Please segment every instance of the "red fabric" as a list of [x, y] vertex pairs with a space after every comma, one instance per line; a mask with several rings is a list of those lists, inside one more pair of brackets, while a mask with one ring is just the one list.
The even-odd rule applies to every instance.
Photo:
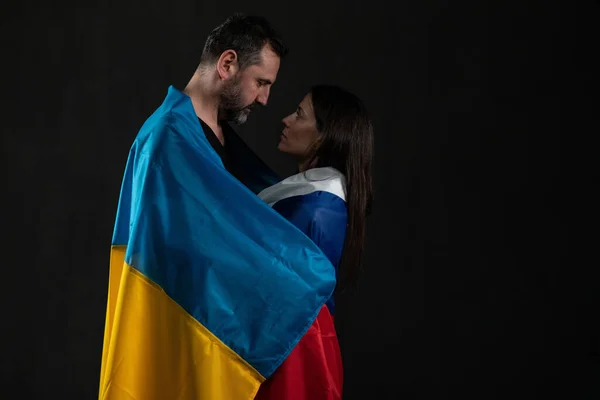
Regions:
[[342, 398], [343, 372], [341, 354], [332, 316], [324, 305], [315, 321], [290, 354], [273, 375], [262, 384], [255, 399], [260, 400], [338, 400]]

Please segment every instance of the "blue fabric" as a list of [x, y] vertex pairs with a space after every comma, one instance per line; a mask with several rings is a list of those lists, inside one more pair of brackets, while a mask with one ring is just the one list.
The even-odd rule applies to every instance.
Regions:
[[[292, 197], [281, 200], [274, 204], [273, 208], [307, 235], [324, 253], [335, 268], [337, 278], [346, 232], [347, 220], [347, 212], [346, 203], [339, 197], [328, 192], [317, 191], [306, 195]], [[331, 314], [335, 314], [335, 302], [332, 295], [326, 303]]]
[[183, 308], [266, 378], [277, 368], [304, 334], [334, 290], [336, 278], [331, 262], [313, 241], [259, 198], [224, 169], [221, 161], [206, 139], [188, 96], [171, 87], [165, 101], [142, 127], [131, 149], [123, 181], [113, 240], [113, 245], [127, 245], [126, 262], [156, 283]]

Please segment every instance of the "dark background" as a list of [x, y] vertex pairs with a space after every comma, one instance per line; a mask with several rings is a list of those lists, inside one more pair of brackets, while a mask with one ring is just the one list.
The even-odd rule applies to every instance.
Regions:
[[[337, 320], [346, 369], [346, 399], [539, 399], [544, 398], [597, 399], [600, 394], [600, 349], [595, 322], [599, 311], [591, 306], [596, 294], [573, 263], [560, 197], [567, 189], [561, 133], [566, 127], [563, 112], [572, 99], [560, 97], [560, 90], [573, 76], [564, 71], [579, 55], [572, 45], [580, 40], [573, 30], [580, 17], [591, 12], [581, 4], [577, 10], [551, 2], [418, 1], [398, 2], [310, 0], [286, 3], [180, 0], [102, 1], [61, 4], [3, 1], [1, 16], [2, 74], [2, 151], [4, 202], [3, 312], [0, 398], [32, 398], [91, 399], [97, 397], [107, 288], [109, 248], [122, 174], [130, 145], [143, 121], [162, 101], [170, 84], [182, 89], [195, 70], [206, 35], [232, 11], [266, 15], [284, 36], [292, 50], [273, 89], [268, 108], [255, 112], [239, 132], [259, 155], [281, 174], [291, 174], [296, 166], [276, 149], [282, 118], [292, 111], [312, 83], [337, 83], [361, 95], [372, 114], [376, 130], [376, 203], [369, 224], [366, 268], [358, 291], [340, 294]], [[597, 43], [586, 50], [597, 53]]]

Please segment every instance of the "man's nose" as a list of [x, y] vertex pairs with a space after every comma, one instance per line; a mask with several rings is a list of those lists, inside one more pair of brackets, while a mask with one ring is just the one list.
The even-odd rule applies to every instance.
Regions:
[[266, 107], [270, 93], [270, 88], [268, 87], [264, 87], [259, 93], [257, 97], [257, 102]]

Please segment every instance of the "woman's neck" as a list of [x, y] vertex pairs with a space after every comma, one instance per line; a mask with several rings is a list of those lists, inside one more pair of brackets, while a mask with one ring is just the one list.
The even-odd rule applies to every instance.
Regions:
[[304, 159], [300, 159], [300, 161], [298, 163], [298, 168], [299, 172], [304, 172], [307, 170], [314, 168], [317, 164], [317, 159], [315, 158], [309, 165], [308, 162], [310, 160]]

